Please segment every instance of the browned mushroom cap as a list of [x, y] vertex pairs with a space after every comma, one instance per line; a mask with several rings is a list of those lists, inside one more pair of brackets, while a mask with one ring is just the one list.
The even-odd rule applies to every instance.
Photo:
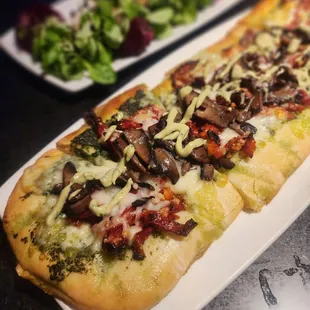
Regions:
[[178, 181], [179, 177], [179, 173], [175, 162], [172, 157], [168, 152], [161, 148], [155, 148], [154, 153], [154, 157], [156, 165], [156, 167], [159, 173], [164, 175], [168, 177], [172, 182], [174, 184]]
[[70, 184], [70, 182], [72, 178], [77, 172], [77, 171], [73, 163], [71, 162], [67, 162], [64, 167], [63, 170], [63, 188]]
[[182, 164], [181, 171], [181, 175], [183, 176], [189, 171], [191, 166], [190, 162], [186, 161]]
[[139, 157], [145, 164], [149, 165], [151, 161], [151, 154], [149, 146], [149, 140], [145, 132], [141, 129], [128, 129], [123, 132], [123, 133], [128, 143], [132, 144], [134, 146], [135, 150], [135, 151]]
[[210, 164], [204, 164], [201, 169], [201, 179], [208, 181], [211, 181], [213, 179], [214, 173], [214, 167]]
[[194, 91], [191, 91], [190, 93], [183, 98], [183, 100], [186, 106], [189, 106], [194, 98], [198, 96], [199, 94]]
[[[118, 138], [111, 143], [111, 147], [113, 152], [119, 160], [123, 157], [123, 152], [126, 147], [128, 144], [122, 137]], [[137, 169], [138, 170], [142, 172], [147, 173], [147, 171], [146, 169], [140, 161], [138, 157], [135, 154], [130, 161], [130, 162], [135, 170]]]
[[[83, 185], [75, 183], [71, 185], [70, 194], [67, 200], [64, 207], [64, 212], [71, 218], [79, 219], [84, 220], [95, 220], [96, 216], [93, 215], [89, 209], [89, 205], [91, 200], [91, 194], [95, 191], [104, 188], [99, 180], [89, 180]], [[70, 197], [75, 192], [78, 192], [72, 197]]]
[[257, 112], [261, 110], [263, 106], [263, 94], [262, 90], [256, 90], [254, 94], [254, 97], [251, 102], [251, 109]]
[[167, 120], [166, 122], [167, 116], [162, 116], [159, 121], [156, 123], [148, 127], [148, 131], [150, 136], [153, 137], [162, 130], [164, 129], [167, 124]]
[[231, 169], [235, 167], [235, 165], [230, 159], [226, 158], [222, 157], [224, 158], [220, 158], [219, 161], [220, 166], [221, 166], [226, 169]]
[[91, 201], [91, 195], [86, 195], [85, 197], [79, 200], [72, 204], [66, 204], [65, 206], [66, 212], [69, 216], [74, 217], [75, 217], [81, 214], [87, 210]]
[[154, 141], [155, 145], [155, 146], [166, 149], [168, 151], [175, 156], [175, 142], [170, 140], [155, 139]]
[[248, 120], [252, 117], [252, 113], [251, 111], [247, 111], [243, 110], [245, 111], [238, 111], [236, 119], [239, 123], [242, 123]]
[[220, 105], [215, 102], [214, 102], [207, 98], [204, 102], [201, 108], [195, 112], [195, 115], [202, 119], [206, 120], [212, 124], [213, 124], [220, 127], [225, 128], [232, 122], [233, 122], [236, 117], [237, 113], [237, 111], [230, 108], [226, 106]]
[[205, 147], [203, 146], [196, 148], [191, 152], [190, 157], [192, 159], [196, 161], [196, 162], [203, 163], [210, 163], [210, 160], [208, 156], [208, 153]]

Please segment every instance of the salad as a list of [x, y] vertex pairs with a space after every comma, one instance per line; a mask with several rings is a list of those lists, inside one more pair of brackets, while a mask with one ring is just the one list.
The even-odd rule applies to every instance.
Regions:
[[48, 5], [43, 3], [34, 5], [20, 14], [18, 20], [16, 28], [16, 42], [20, 48], [32, 54], [34, 60], [41, 63], [43, 71], [66, 81], [79, 79], [86, 75], [95, 82], [103, 84], [113, 84], [116, 80], [116, 74], [112, 67], [113, 60], [121, 57], [136, 56], [143, 52], [152, 40], [168, 37], [172, 32], [173, 26], [193, 22], [196, 18], [199, 10], [210, 4], [213, 0], [86, 0], [81, 8], [73, 14], [70, 23], [66, 22], [61, 14]]

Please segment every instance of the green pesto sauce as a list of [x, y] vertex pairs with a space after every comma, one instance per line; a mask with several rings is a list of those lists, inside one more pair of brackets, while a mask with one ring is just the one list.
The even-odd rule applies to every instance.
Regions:
[[38, 216], [39, 212], [39, 210], [38, 210], [24, 214], [22, 214], [18, 215], [12, 224], [12, 226], [14, 233], [18, 233], [24, 228], [28, 226], [29, 226], [35, 222]]
[[299, 139], [304, 139], [305, 137], [305, 135], [310, 135], [310, 118], [303, 115], [301, 115], [301, 117], [294, 120], [290, 122], [290, 127], [294, 135]]

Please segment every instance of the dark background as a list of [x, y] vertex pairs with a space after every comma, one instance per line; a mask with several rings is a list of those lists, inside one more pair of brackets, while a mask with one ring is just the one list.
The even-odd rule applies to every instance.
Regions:
[[[198, 35], [254, 4], [257, 0], [245, 0], [238, 5], [213, 21], [192, 34], [137, 64], [120, 72], [117, 83], [109, 87], [95, 85], [82, 92], [74, 94], [67, 93], [48, 84], [25, 70], [0, 51], [0, 105], [0, 185], [42, 148], [64, 130], [82, 116], [84, 112], [96, 105], [147, 68], [169, 53]], [[220, 295], [206, 307], [206, 310], [217, 309], [229, 310], [236, 309], [252, 309], [263, 310], [260, 308], [241, 306], [247, 296], [253, 296], [258, 292], [260, 300], [264, 300], [261, 289], [260, 280], [267, 267], [272, 270], [276, 268], [269, 278], [278, 275], [279, 263], [282, 268], [297, 265], [293, 258], [296, 253], [303, 257], [309, 252], [310, 214], [308, 209], [281, 238]], [[53, 298], [48, 296], [28, 282], [18, 278], [14, 270], [16, 263], [14, 256], [10, 249], [0, 222], [0, 310], [29, 309], [60, 309]], [[1, 34], [15, 23], [18, 12], [35, 1], [29, 0], [11, 0], [0, 3], [0, 30]], [[301, 275], [305, 268], [296, 266]], [[304, 309], [296, 305], [294, 309]], [[281, 255], [281, 263], [278, 262]], [[287, 308], [280, 309], [291, 310]]]

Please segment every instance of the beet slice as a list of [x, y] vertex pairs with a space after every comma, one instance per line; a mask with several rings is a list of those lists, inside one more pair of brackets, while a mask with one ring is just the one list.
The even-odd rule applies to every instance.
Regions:
[[129, 30], [125, 39], [119, 50], [119, 55], [122, 57], [131, 56], [135, 56], [141, 54], [146, 48], [154, 38], [154, 33], [150, 25], [144, 18], [140, 17], [136, 17], [131, 21]]
[[63, 21], [63, 17], [55, 10], [49, 5], [45, 3], [37, 3], [24, 10], [20, 13], [17, 20], [16, 31], [16, 41], [19, 48], [27, 51], [32, 53], [32, 47], [33, 41], [36, 31], [37, 26], [45, 22], [48, 17], [54, 17], [60, 21]]

